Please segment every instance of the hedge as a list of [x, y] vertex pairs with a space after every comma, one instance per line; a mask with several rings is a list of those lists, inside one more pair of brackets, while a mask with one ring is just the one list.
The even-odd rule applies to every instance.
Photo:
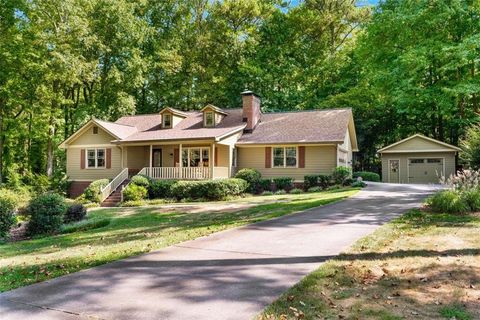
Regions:
[[148, 190], [143, 186], [138, 185], [134, 184], [129, 184], [123, 191], [123, 197], [124, 201], [135, 201], [142, 200], [147, 198]]
[[380, 182], [380, 176], [378, 173], [366, 171], [361, 171], [357, 172], [354, 172], [353, 174], [353, 178], [355, 179], [359, 177], [363, 179], [361, 180], [375, 182]]
[[171, 189], [172, 185], [176, 183], [178, 181], [174, 180], [155, 180], [150, 183], [150, 184], [148, 188], [148, 194], [150, 199], [167, 198], [172, 198], [172, 194]]
[[171, 192], [172, 196], [179, 200], [184, 199], [196, 199], [217, 200], [221, 200], [229, 196], [237, 196], [245, 192], [248, 188], [248, 184], [245, 180], [237, 178], [232, 178], [228, 179], [209, 180], [197, 181], [179, 181], [174, 183], [171, 188]]
[[275, 185], [276, 190], [285, 190], [287, 191], [293, 188], [293, 178], [289, 177], [277, 177], [273, 179], [273, 181]]
[[346, 185], [351, 183], [347, 183], [347, 181], [352, 175], [352, 171], [350, 167], [340, 166], [335, 168], [332, 174], [332, 179], [336, 185]]
[[308, 175], [304, 176], [304, 189], [307, 190], [313, 187], [320, 187], [324, 189], [328, 188], [331, 184], [331, 182], [332, 178], [330, 176], [326, 175], [322, 175], [318, 174], [320, 175]]

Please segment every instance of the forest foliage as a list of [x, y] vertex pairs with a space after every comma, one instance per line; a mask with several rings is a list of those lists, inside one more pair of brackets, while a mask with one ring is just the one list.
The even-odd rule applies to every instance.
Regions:
[[355, 164], [358, 169], [372, 170], [379, 164], [375, 152], [378, 148], [414, 133], [421, 133], [455, 144], [464, 136], [467, 126], [477, 121], [479, 104], [480, 2], [472, 0], [385, 0], [375, 7], [357, 5], [355, 0], [305, 0], [294, 6], [280, 0], [0, 0], [0, 180], [9, 184], [30, 183], [39, 179], [60, 179], [64, 174], [64, 153], [58, 145], [91, 117], [114, 120], [123, 115], [157, 112], [165, 106], [186, 110], [199, 109], [209, 103], [225, 108], [241, 106], [240, 91], [249, 88], [262, 96], [263, 112], [351, 107], [354, 111], [361, 151]]

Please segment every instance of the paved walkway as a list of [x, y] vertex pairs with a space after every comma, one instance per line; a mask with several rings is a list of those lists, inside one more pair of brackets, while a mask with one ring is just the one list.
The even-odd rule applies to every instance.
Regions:
[[218, 233], [140, 256], [123, 260], [37, 284], [0, 294], [0, 318], [4, 320], [11, 319], [77, 319], [82, 318], [123, 319], [251, 319], [282, 293], [326, 260], [339, 253], [359, 238], [370, 233], [379, 226], [408, 209], [419, 205], [433, 188], [426, 186], [371, 184], [367, 188], [347, 200], [276, 219]]

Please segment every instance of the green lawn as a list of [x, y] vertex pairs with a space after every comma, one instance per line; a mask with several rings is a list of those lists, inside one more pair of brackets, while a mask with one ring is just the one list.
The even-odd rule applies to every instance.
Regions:
[[266, 309], [259, 319], [380, 319], [384, 320], [401, 319], [455, 319], [459, 320], [480, 319], [480, 215], [462, 215], [434, 214], [418, 210], [412, 210], [403, 216], [382, 227], [372, 234], [360, 240], [347, 252], [324, 264], [289, 290]]
[[240, 211], [217, 211], [198, 213], [178, 212], [174, 210], [168, 211], [159, 207], [101, 209], [92, 211], [88, 214], [88, 219], [100, 219], [111, 218], [110, 224], [96, 229], [0, 245], [0, 292], [53, 278], [66, 274], [127, 257], [150, 251], [226, 229], [273, 218], [340, 200], [357, 193], [358, 189], [344, 189], [325, 192], [294, 195], [268, 196], [240, 199], [228, 202], [237, 203], [254, 202], [255, 206]]

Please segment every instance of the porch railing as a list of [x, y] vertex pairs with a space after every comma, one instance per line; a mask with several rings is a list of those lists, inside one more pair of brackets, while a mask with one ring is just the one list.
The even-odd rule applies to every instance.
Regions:
[[[173, 179], [196, 180], [203, 180], [212, 178], [211, 173], [211, 168], [207, 167], [144, 167], [139, 173], [150, 177], [153, 179]], [[228, 167], [215, 167], [215, 177], [228, 178]], [[220, 175], [217, 175], [217, 170], [218, 170]]]
[[125, 168], [106, 186], [102, 189], [101, 190], [100, 202], [102, 202], [110, 196], [110, 194], [114, 192], [127, 178], [128, 180], [128, 168]]

